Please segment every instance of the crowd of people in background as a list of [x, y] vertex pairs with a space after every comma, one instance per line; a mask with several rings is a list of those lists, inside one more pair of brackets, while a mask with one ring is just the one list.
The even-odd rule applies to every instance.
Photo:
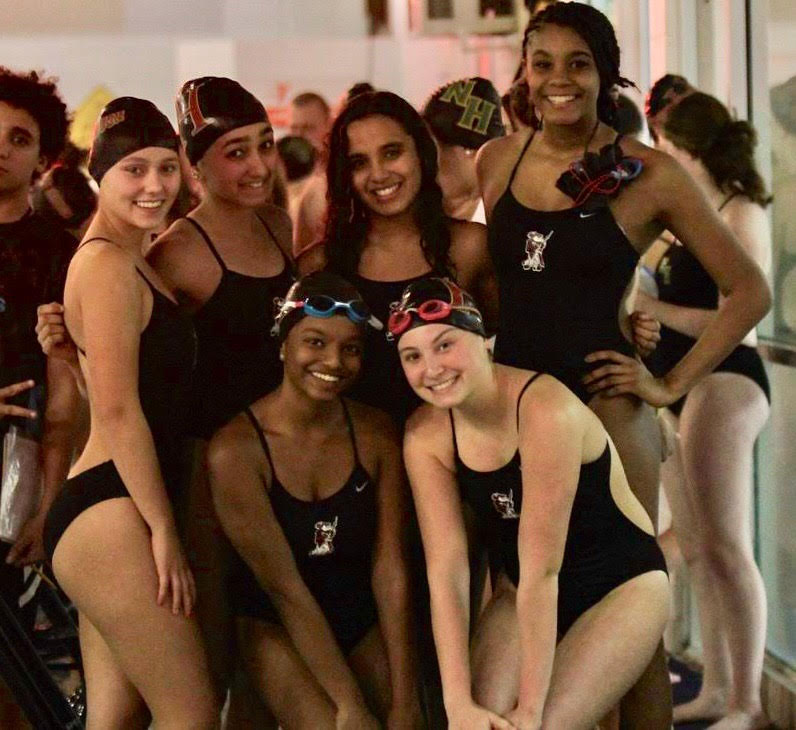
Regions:
[[[411, 729], [670, 728], [673, 714], [663, 635], [671, 602], [667, 572], [685, 558], [698, 604], [706, 674], [699, 697], [673, 710], [674, 720], [709, 719], [718, 730], [751, 730], [767, 725], [759, 696], [765, 640], [765, 591], [753, 557], [749, 513], [753, 445], [769, 414], [770, 391], [753, 330], [770, 306], [768, 193], [754, 163], [755, 130], [681, 77], [668, 75], [653, 85], [645, 112], [654, 146], [641, 142], [642, 116], [621, 90], [634, 84], [620, 74], [620, 50], [609, 19], [588, 4], [543, 3], [525, 29], [517, 77], [503, 95], [485, 77], [454, 79], [433, 92], [419, 109], [392, 92], [356, 82], [334, 108], [315, 91], [294, 97], [288, 134], [278, 140], [262, 102], [233, 79], [209, 76], [187, 80], [176, 93], [176, 124], [147, 100], [121, 96], [101, 110], [90, 151], [67, 147], [68, 115], [53, 79], [0, 67], [0, 429], [20, 428], [40, 444], [41, 501], [13, 543], [0, 543], [0, 588], [5, 596], [20, 596], [23, 565], [45, 561], [78, 613], [89, 728], [218, 728], [263, 728]], [[656, 541], [661, 483], [671, 504], [675, 541]], [[1, 681], [0, 726], [26, 727]], [[680, 434], [669, 456], [666, 429]], [[16, 610], [30, 628], [30, 608]]]

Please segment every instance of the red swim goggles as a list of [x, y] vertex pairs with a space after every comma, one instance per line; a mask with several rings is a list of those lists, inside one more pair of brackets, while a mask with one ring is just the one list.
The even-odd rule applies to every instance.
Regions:
[[481, 315], [478, 309], [468, 306], [464, 302], [464, 292], [455, 284], [447, 279], [443, 281], [451, 294], [450, 302], [439, 299], [429, 299], [416, 306], [403, 306], [397, 301], [393, 306], [394, 308], [389, 317], [387, 326], [388, 330], [387, 339], [394, 339], [406, 331], [412, 322], [412, 313], [425, 322], [434, 322], [448, 318], [452, 312], [465, 312], [481, 321]]

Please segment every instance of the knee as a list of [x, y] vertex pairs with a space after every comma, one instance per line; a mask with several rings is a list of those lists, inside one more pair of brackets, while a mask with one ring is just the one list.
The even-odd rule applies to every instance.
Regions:
[[479, 705], [499, 715], [503, 715], [512, 710], [516, 703], [517, 698], [513, 694], [507, 687], [500, 686], [499, 682], [485, 682], [473, 687], [473, 700]]
[[731, 579], [746, 572], [754, 563], [753, 557], [750, 550], [739, 540], [731, 539], [717, 539], [705, 548], [705, 560], [713, 574], [720, 579]]

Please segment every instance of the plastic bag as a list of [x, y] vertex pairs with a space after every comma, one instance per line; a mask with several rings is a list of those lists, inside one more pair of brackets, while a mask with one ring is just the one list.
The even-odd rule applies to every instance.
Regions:
[[13, 425], [8, 429], [3, 441], [2, 479], [0, 483], [0, 541], [15, 542], [23, 526], [36, 511], [41, 497], [40, 460], [40, 446], [38, 442], [27, 436], [17, 427]]

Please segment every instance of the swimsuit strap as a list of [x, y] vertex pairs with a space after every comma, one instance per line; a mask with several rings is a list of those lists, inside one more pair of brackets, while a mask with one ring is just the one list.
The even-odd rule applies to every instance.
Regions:
[[85, 240], [78, 245], [78, 249], [91, 242], [99, 240], [108, 242], [113, 244], [112, 240], [105, 237], [96, 236]]
[[224, 273], [228, 271], [227, 267], [214, 245], [211, 239], [205, 230], [197, 221], [187, 215], [185, 219], [191, 223], [195, 227], [202, 237]]
[[521, 390], [517, 398], [516, 415], [517, 427], [519, 431], [519, 426], [520, 404], [524, 394], [531, 384], [539, 377], [544, 374], [541, 372], [537, 372], [532, 376], [530, 377]]
[[279, 244], [278, 240], [266, 220], [257, 213], [257, 218], [264, 226], [277, 249], [281, 255], [288, 270], [292, 269], [293, 265], [288, 258], [282, 248]]
[[535, 135], [535, 131], [532, 131], [528, 139], [524, 145], [520, 154], [513, 168], [509, 179], [508, 184], [506, 189], [510, 189], [512, 184], [521, 161], [531, 142]]
[[340, 400], [349, 431], [356, 465], [361, 466], [357, 447], [353, 422], [344, 400], [341, 398]]
[[736, 197], [741, 194], [740, 191], [733, 191], [728, 195], [720, 205], [716, 211], [721, 212], [730, 201]]
[[452, 409], [449, 409], [449, 415], [451, 426], [452, 436], [454, 451], [455, 458], [458, 459], [459, 457], [458, 446], [456, 434], [455, 425]]
[[251, 423], [257, 435], [270, 467], [272, 476], [272, 481], [277, 482], [278, 480], [276, 474], [273, 460], [263, 431], [259, 423], [250, 408], [248, 406], [244, 411]]

